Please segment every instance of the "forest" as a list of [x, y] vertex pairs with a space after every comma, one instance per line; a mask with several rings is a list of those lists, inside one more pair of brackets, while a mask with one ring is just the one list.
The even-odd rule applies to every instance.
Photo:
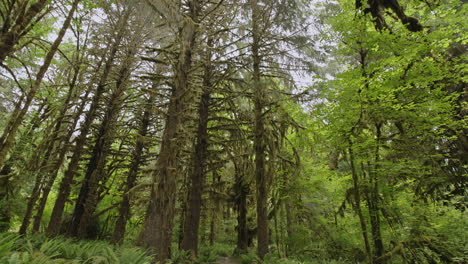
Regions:
[[179, 263], [252, 264], [411, 264], [468, 263], [468, 64], [468, 6], [464, 0], [0, 0], [0, 264], [93, 264], [162, 264]]

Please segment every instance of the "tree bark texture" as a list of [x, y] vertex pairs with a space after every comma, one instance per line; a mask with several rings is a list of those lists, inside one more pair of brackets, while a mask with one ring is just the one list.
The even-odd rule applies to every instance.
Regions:
[[189, 16], [184, 18], [179, 37], [180, 39], [180, 51], [174, 71], [174, 84], [171, 97], [169, 102], [165, 128], [163, 133], [159, 156], [156, 165], [156, 169], [153, 175], [155, 182], [151, 190], [150, 202], [147, 211], [146, 216], [138, 243], [148, 248], [151, 252], [156, 254], [156, 261], [163, 263], [170, 259], [171, 253], [170, 247], [171, 247], [173, 222], [175, 211], [176, 192], [177, 190], [176, 185], [180, 168], [178, 157], [182, 147], [178, 144], [179, 140], [179, 130], [185, 125], [181, 116], [186, 110], [188, 103], [185, 95], [189, 88], [189, 77], [192, 61], [192, 51], [194, 47], [197, 27], [197, 21], [199, 5], [199, 1], [193, 0], [189, 2]]
[[11, 168], [8, 163], [0, 170], [0, 232], [5, 232], [9, 230], [10, 226], [11, 215], [8, 204], [9, 206], [8, 198], [10, 191], [10, 178]]
[[384, 254], [384, 249], [381, 232], [380, 219], [379, 192], [379, 182], [378, 171], [380, 158], [381, 130], [381, 124], [376, 124], [376, 144], [374, 156], [374, 165], [371, 169], [371, 165], [369, 163], [369, 174], [370, 192], [368, 200], [369, 210], [370, 219], [371, 225], [372, 236], [374, 244], [374, 255], [378, 258]]
[[[198, 251], [198, 236], [200, 217], [202, 202], [202, 196], [207, 155], [208, 139], [208, 127], [209, 109], [211, 89], [211, 53], [208, 49], [204, 72], [203, 83], [203, 91], [198, 109], [198, 120], [197, 139], [192, 159], [193, 167], [192, 171], [190, 174], [188, 197], [188, 209], [186, 213], [183, 234], [183, 239], [181, 245], [181, 249], [189, 251], [193, 259], [196, 258]], [[212, 40], [208, 40], [208, 46], [210, 46]]]
[[258, 256], [263, 259], [263, 258], [269, 251], [268, 211], [267, 206], [268, 195], [266, 174], [265, 169], [265, 155], [266, 145], [264, 141], [264, 132], [265, 134], [263, 109], [264, 105], [264, 94], [263, 87], [261, 83], [261, 74], [260, 70], [261, 56], [259, 52], [260, 44], [260, 29], [259, 25], [260, 15], [257, 0], [251, 0], [252, 18], [252, 33], [253, 37], [252, 48], [253, 63], [254, 113], [254, 141], [255, 163], [256, 196], [257, 204], [257, 229], [258, 251]]

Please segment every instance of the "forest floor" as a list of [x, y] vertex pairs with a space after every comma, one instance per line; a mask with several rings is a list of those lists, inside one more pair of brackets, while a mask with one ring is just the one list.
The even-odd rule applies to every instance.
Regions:
[[223, 257], [218, 260], [217, 264], [241, 264], [240, 260], [238, 259], [240, 258], [232, 257]]

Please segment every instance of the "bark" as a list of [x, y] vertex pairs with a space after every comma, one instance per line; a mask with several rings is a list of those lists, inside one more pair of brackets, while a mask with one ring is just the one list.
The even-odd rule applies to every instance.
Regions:
[[[293, 230], [293, 216], [291, 199], [289, 198], [287, 198], [284, 204], [286, 219], [286, 232], [288, 236], [289, 237], [291, 237], [293, 233], [294, 235], [295, 230]], [[286, 257], [290, 256], [292, 252], [291, 253], [290, 243], [286, 243], [285, 248], [285, 255]]]
[[[181, 245], [181, 249], [189, 251], [193, 259], [196, 259], [198, 251], [198, 236], [202, 199], [203, 186], [204, 182], [208, 142], [208, 126], [209, 108], [211, 89], [211, 84], [210, 80], [212, 76], [211, 71], [211, 52], [208, 50], [205, 67], [203, 81], [203, 92], [200, 103], [198, 107], [198, 122], [197, 139], [192, 159], [193, 165], [193, 170], [190, 175], [190, 184], [188, 194], [188, 206], [185, 219], [183, 234], [183, 239]], [[209, 39], [208, 42], [208, 48], [209, 50], [213, 40]]]
[[8, 204], [9, 189], [11, 168], [7, 163], [0, 171], [0, 232], [5, 232], [9, 230], [10, 226], [11, 215], [10, 212]]
[[192, 51], [194, 47], [197, 27], [196, 21], [198, 16], [199, 8], [199, 1], [193, 0], [189, 2], [189, 17], [184, 18], [180, 34], [181, 48], [175, 68], [174, 75], [174, 84], [168, 108], [166, 124], [163, 134], [159, 156], [154, 174], [155, 183], [151, 190], [150, 202], [148, 206], [147, 213], [139, 239], [140, 244], [150, 249], [150, 252], [156, 254], [156, 260], [163, 264], [171, 257], [171, 249], [170, 251], [176, 196], [176, 185], [180, 166], [178, 157], [182, 147], [178, 143], [178, 133], [181, 127], [185, 125], [180, 115], [185, 111], [188, 103], [185, 95], [189, 88], [189, 76], [192, 60]]
[[[150, 91], [149, 97], [147, 101], [143, 112], [141, 121], [136, 138], [136, 144], [132, 155], [132, 159], [126, 181], [125, 192], [119, 207], [119, 215], [114, 230], [112, 238], [112, 243], [122, 245], [126, 229], [127, 222], [131, 215], [130, 204], [130, 197], [128, 192], [136, 185], [137, 178], [143, 159], [143, 152], [146, 145], [144, 139], [147, 135], [151, 119], [151, 110], [156, 96], [155, 92]], [[153, 89], [157, 88], [156, 84], [153, 84]]]
[[[19, 139], [12, 154], [5, 164], [1, 170], [8, 174], [4, 174], [5, 178], [4, 180], [0, 181], [2, 184], [1, 188], [5, 191], [5, 198], [4, 202], [7, 203], [8, 194], [17, 191], [17, 186], [12, 186], [9, 180], [10, 178], [9, 173], [11, 172], [16, 160], [20, 159], [21, 154], [24, 150], [24, 147], [33, 135], [35, 131], [40, 125], [47, 117], [48, 113], [48, 108], [46, 108], [46, 101], [43, 101], [39, 107], [35, 112], [30, 123], [30, 127], [24, 130], [26, 131]], [[22, 222], [23, 227], [25, 221], [27, 221], [27, 226], [29, 223], [35, 201], [36, 201], [35, 197], [41, 181], [39, 176], [36, 176], [34, 186], [31, 194], [28, 200], [26, 212]], [[33, 158], [25, 167], [30, 171], [35, 171], [35, 168], [37, 168], [37, 164]], [[25, 234], [26, 228], [20, 227], [20, 232]], [[7, 211], [5, 215], [10, 215]]]
[[[30, 195], [28, 201], [26, 208], [25, 216], [23, 218], [22, 223], [19, 230], [19, 234], [23, 235], [26, 234], [27, 229], [29, 226], [33, 212], [34, 207], [40, 195], [40, 190], [43, 180], [43, 174], [37, 172], [39, 168], [45, 165], [45, 158], [44, 160], [38, 155], [33, 155], [32, 161], [28, 163], [30, 163], [30, 170], [34, 176], [34, 185]], [[36, 128], [38, 128], [43, 120], [44, 119], [40, 117], [40, 113], [45, 106], [45, 102], [44, 102], [37, 111], [33, 119], [31, 126], [28, 133], [27, 132], [26, 138], [30, 137]], [[51, 151], [49, 148], [46, 152], [45, 157], [49, 156]]]
[[[75, 101], [78, 96], [74, 95], [76, 92], [76, 86], [80, 73], [80, 67], [81, 63], [78, 63], [73, 72], [73, 76], [70, 85], [66, 98], [60, 110], [60, 114], [57, 118], [50, 140], [51, 141], [47, 149], [47, 151], [43, 159], [45, 163], [39, 170], [46, 175], [42, 190], [41, 191], [42, 195], [37, 206], [36, 212], [33, 223], [32, 232], [38, 232], [39, 230], [43, 214], [45, 209], [49, 194], [55, 181], [59, 171], [65, 159], [65, 156], [69, 149], [69, 142], [84, 108], [90, 90], [88, 89], [81, 104], [76, 111], [74, 120], [72, 122], [67, 134], [63, 137], [59, 137], [64, 124], [66, 120], [66, 115], [67, 111], [71, 106], [72, 100]], [[55, 154], [52, 159], [50, 157], [51, 151]], [[79, 53], [77, 53], [78, 58], [79, 60]]]
[[356, 169], [354, 159], [354, 153], [352, 147], [352, 142], [353, 141], [349, 140], [349, 150], [348, 148], [352, 175], [354, 193], [353, 191], [354, 199], [354, 208], [359, 218], [361, 229], [362, 234], [366, 252], [369, 262], [372, 263], [372, 254], [368, 237], [366, 221], [362, 212], [361, 203], [361, 196], [359, 186], [359, 178]]
[[[121, 26], [114, 40], [111, 45], [109, 55], [105, 63], [104, 69], [99, 81], [90, 107], [85, 117], [84, 121], [81, 125], [80, 134], [76, 140], [71, 159], [67, 169], [61, 182], [60, 186], [48, 226], [46, 232], [50, 235], [55, 235], [59, 232], [62, 221], [62, 216], [66, 202], [70, 194], [73, 181], [79, 165], [91, 126], [97, 115], [97, 111], [105, 90], [110, 72], [125, 31]], [[122, 20], [122, 24], [125, 24], [128, 18], [127, 14]]]
[[[36, 80], [29, 91], [21, 108], [17, 108], [18, 111], [14, 111], [2, 136], [0, 144], [0, 167], [3, 167], [5, 159], [13, 145], [16, 134], [37, 92], [40, 88], [42, 81], [63, 38], [67, 30], [71, 23], [72, 18], [80, 0], [75, 0], [72, 5], [64, 22], [57, 36], [50, 49], [47, 53], [43, 64], [40, 68], [36, 76]], [[0, 54], [2, 54], [1, 46], [0, 48]]]
[[264, 105], [263, 100], [264, 93], [261, 81], [260, 65], [261, 61], [261, 55], [259, 54], [260, 34], [259, 22], [260, 18], [259, 8], [256, 0], [251, 0], [252, 14], [252, 34], [253, 40], [252, 45], [253, 67], [254, 106], [254, 116], [255, 120], [254, 135], [255, 169], [257, 209], [257, 229], [258, 251], [258, 256], [262, 259], [269, 251], [269, 239], [267, 201], [268, 198], [267, 183], [265, 168], [265, 153], [266, 147], [263, 136], [265, 132], [263, 110]]
[[128, 80], [130, 76], [132, 64], [130, 62], [133, 58], [133, 54], [131, 51], [119, 73], [115, 89], [111, 96], [102, 122], [98, 130], [95, 144], [93, 148], [90, 160], [87, 166], [86, 172], [74, 210], [70, 227], [68, 230], [70, 235], [87, 238], [88, 228], [92, 222], [92, 218], [99, 201], [100, 186], [107, 182], [107, 173], [105, 173], [105, 167], [110, 150], [111, 145], [114, 139], [114, 133], [116, 126], [116, 122], [122, 108], [122, 99], [127, 86]]
[[247, 252], [248, 247], [249, 243], [248, 229], [247, 220], [247, 195], [249, 189], [244, 180], [243, 172], [236, 170], [236, 182], [235, 184], [236, 188], [236, 192], [237, 200], [236, 198], [237, 220], [237, 247], [236, 252], [243, 253]]
[[374, 156], [374, 165], [373, 169], [371, 169], [369, 177], [371, 189], [368, 201], [370, 218], [372, 235], [373, 240], [374, 244], [374, 253], [375, 257], [381, 257], [384, 253], [384, 248], [382, 240], [380, 222], [379, 191], [378, 165], [380, 158], [380, 153], [379, 155], [380, 148], [381, 128], [381, 124], [376, 124], [376, 146]]
[[211, 214], [210, 222], [209, 245], [212, 246], [213, 246], [216, 239], [216, 230], [217, 232], [216, 225], [216, 216], [215, 214]]
[[19, 234], [23, 235], [26, 234], [27, 229], [30, 223], [31, 217], [32, 217], [33, 209], [38, 199], [40, 194], [40, 190], [42, 179], [41, 175], [40, 174], [35, 177], [35, 183], [27, 204], [25, 216], [23, 218], [22, 225], [21, 225], [19, 230]]
[[[39, 0], [30, 6], [26, 9], [26, 5], [19, 9], [16, 17], [15, 24], [8, 26], [4, 25], [3, 30], [1, 30], [5, 32], [0, 32], [0, 64], [2, 64], [7, 57], [11, 55], [14, 51], [15, 47], [26, 33], [33, 22], [40, 14], [44, 9], [48, 0]], [[34, 23], [38, 23], [35, 20]]]
[[191, 178], [191, 183], [189, 193], [187, 213], [185, 219], [183, 240], [182, 241], [181, 248], [184, 250], [190, 251], [193, 258], [196, 257], [198, 249], [198, 233], [202, 199], [203, 184], [205, 173], [205, 167], [207, 151], [207, 130], [208, 116], [209, 92], [205, 91], [202, 96], [201, 103], [199, 110], [200, 117], [194, 156], [193, 161], [194, 166], [193, 171], [190, 176]]

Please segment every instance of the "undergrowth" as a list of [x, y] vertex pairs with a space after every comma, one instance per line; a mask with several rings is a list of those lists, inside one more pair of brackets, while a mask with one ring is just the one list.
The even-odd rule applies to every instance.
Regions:
[[144, 251], [138, 248], [115, 247], [105, 242], [99, 241], [77, 241], [61, 237], [53, 238], [48, 238], [42, 235], [34, 235], [27, 237], [21, 237], [15, 234], [9, 233], [0, 233], [0, 264], [45, 264], [49, 263], [54, 264], [79, 264], [147, 264], [151, 263], [151, 257], [147, 255]]

